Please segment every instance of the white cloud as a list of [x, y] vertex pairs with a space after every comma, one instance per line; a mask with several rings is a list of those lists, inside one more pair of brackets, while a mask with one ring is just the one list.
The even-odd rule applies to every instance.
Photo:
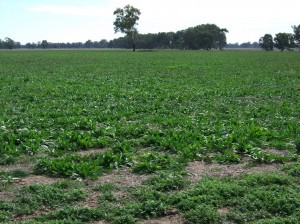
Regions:
[[104, 8], [95, 6], [85, 6], [81, 7], [77, 6], [63, 6], [45, 5], [37, 5], [39, 6], [34, 6], [26, 8], [27, 11], [36, 12], [46, 13], [59, 14], [71, 15], [82, 16], [107, 16], [108, 14], [107, 10], [104, 10]]

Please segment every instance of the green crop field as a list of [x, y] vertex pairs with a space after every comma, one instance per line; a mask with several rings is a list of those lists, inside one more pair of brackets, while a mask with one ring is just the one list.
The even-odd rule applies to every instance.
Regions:
[[300, 213], [300, 52], [224, 51], [143, 51], [139, 52], [94, 50], [47, 50], [23, 51], [0, 51], [0, 223], [195, 223], [251, 223], [264, 224], [299, 223]]

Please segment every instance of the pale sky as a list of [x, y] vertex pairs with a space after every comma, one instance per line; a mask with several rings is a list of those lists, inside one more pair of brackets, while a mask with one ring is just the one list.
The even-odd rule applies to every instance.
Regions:
[[0, 40], [8, 37], [23, 44], [45, 40], [49, 42], [84, 42], [87, 40], [98, 41], [102, 39], [110, 40], [124, 35], [122, 34], [115, 34], [113, 28], [113, 22], [115, 18], [112, 12], [118, 7], [122, 8], [128, 4], [140, 9], [141, 13], [138, 29], [141, 34], [175, 31], [174, 32], [201, 24], [211, 23], [215, 24], [221, 28], [227, 28], [229, 31], [227, 38], [227, 43], [236, 43], [251, 42], [258, 41], [260, 37], [267, 33], [274, 35], [280, 32], [293, 33], [291, 25], [300, 25], [299, 0], [278, 1], [260, 0], [245, 1], [241, 0], [183, 0], [179, 1], [175, 0], [0, 0]]

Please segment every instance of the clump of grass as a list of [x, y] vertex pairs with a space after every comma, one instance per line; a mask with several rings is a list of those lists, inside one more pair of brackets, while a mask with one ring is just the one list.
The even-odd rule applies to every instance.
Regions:
[[78, 201], [83, 200], [86, 196], [86, 192], [82, 188], [82, 184], [68, 181], [61, 181], [51, 185], [47, 185], [37, 184], [26, 186], [20, 189], [16, 193], [16, 197], [11, 200], [5, 201], [0, 201], [0, 207], [3, 212], [5, 212], [9, 219], [12, 216], [26, 214], [32, 214], [35, 210], [43, 208], [56, 208], [64, 206], [72, 203]]
[[105, 193], [105, 192], [109, 192], [120, 189], [116, 185], [112, 183], [105, 183], [103, 184], [99, 184], [95, 185], [92, 189], [96, 191], [99, 191]]
[[300, 139], [297, 139], [295, 142], [295, 148], [298, 155], [300, 155]]
[[0, 159], [0, 165], [7, 165], [15, 163], [17, 160], [18, 156], [15, 155], [11, 155], [6, 153], [2, 155]]
[[292, 176], [296, 177], [300, 177], [300, 163], [292, 163], [290, 164], [286, 164], [283, 169], [283, 171]]
[[213, 224], [220, 223], [220, 217], [216, 210], [213, 207], [205, 205], [198, 205], [198, 206], [185, 213], [184, 217], [186, 218], [189, 223], [202, 224]]
[[25, 177], [29, 175], [29, 172], [23, 170], [17, 169], [16, 170], [8, 171], [10, 172], [5, 172], [0, 170], [0, 186], [4, 186], [8, 185], [12, 183], [16, 180], [22, 177]]
[[31, 174], [27, 171], [19, 169], [14, 169], [16, 170], [13, 170], [9, 172], [7, 172], [7, 175], [17, 178], [20, 178], [29, 176]]
[[139, 217], [148, 219], [152, 217], [158, 217], [163, 215], [167, 209], [168, 208], [167, 204], [162, 201], [156, 200], [147, 200], [143, 202], [142, 201], [141, 207], [139, 213], [140, 211], [140, 213]]
[[153, 151], [149, 151], [149, 152], [142, 153], [138, 155], [135, 159], [135, 163], [132, 168], [134, 172], [139, 173], [146, 173], [146, 174], [155, 172], [156, 171], [170, 169], [175, 169], [177, 170], [182, 168], [182, 164], [178, 163], [178, 161], [172, 156], [166, 153], [161, 153]]
[[107, 192], [104, 192], [100, 195], [98, 199], [101, 204], [103, 201], [112, 202], [116, 202], [121, 200], [112, 193], [114, 192], [109, 191], [105, 191]]
[[[1, 223], [5, 223], [9, 222], [10, 213], [7, 211], [0, 211], [0, 221]], [[1, 204], [0, 205], [2, 208]]]
[[187, 186], [190, 182], [186, 180], [186, 175], [188, 174], [181, 172], [172, 172], [164, 171], [166, 172], [161, 172], [158, 174], [154, 176], [149, 178], [145, 181], [142, 183], [158, 191], [167, 191], [180, 190]]
[[96, 178], [104, 172], [130, 163], [130, 159], [126, 154], [120, 153], [113, 153], [112, 150], [108, 150], [101, 154], [92, 154], [87, 156], [73, 155], [65, 155], [59, 158], [43, 158], [38, 161], [35, 166], [35, 174], [45, 174], [53, 176], [62, 176], [75, 178], [79, 177], [84, 178]]
[[36, 220], [40, 222], [47, 222], [51, 221], [56, 222], [64, 221], [66, 219], [71, 222], [76, 223], [84, 223], [93, 221], [98, 220], [104, 220], [106, 217], [106, 212], [100, 209], [84, 208], [76, 208], [69, 206], [67, 206], [57, 211], [51, 212], [45, 215], [43, 215], [36, 217]]

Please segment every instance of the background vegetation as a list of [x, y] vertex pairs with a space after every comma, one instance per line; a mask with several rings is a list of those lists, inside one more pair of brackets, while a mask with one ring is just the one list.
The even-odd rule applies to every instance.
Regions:
[[[139, 49], [194, 49], [192, 50], [204, 49], [208, 50], [211, 49], [236, 48], [261, 48], [268, 51], [271, 50], [275, 47], [282, 51], [285, 50], [292, 50], [295, 48], [299, 48], [300, 38], [300, 25], [296, 26], [292, 26], [293, 33], [277, 33], [274, 38], [271, 34], [266, 34], [260, 38], [258, 42], [232, 43], [227, 44], [226, 33], [229, 31], [225, 28], [220, 28], [214, 24], [203, 24], [175, 32], [162, 32], [155, 34], [140, 34], [135, 31], [134, 36], [135, 45]], [[10, 38], [7, 37], [3, 40], [0, 39], [0, 49], [26, 48], [30, 49], [63, 48], [124, 48], [128, 49], [132, 48], [133, 44], [132, 34], [108, 41], [104, 39], [97, 41], [88, 40], [84, 43], [80, 42], [74, 43], [52, 43], [45, 40], [35, 43], [27, 43], [23, 45], [19, 42], [16, 42]]]

